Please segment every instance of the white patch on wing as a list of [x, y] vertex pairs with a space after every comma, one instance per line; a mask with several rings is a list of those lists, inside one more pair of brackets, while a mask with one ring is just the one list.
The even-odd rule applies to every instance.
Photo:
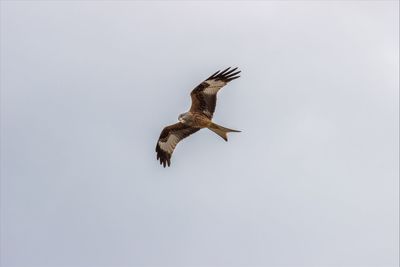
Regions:
[[205, 88], [203, 92], [206, 94], [213, 95], [215, 95], [222, 87], [226, 85], [226, 82], [219, 80], [209, 80], [204, 82], [210, 85], [206, 88]]
[[168, 138], [166, 142], [165, 142], [160, 141], [158, 142], [161, 149], [171, 154], [173, 151], [176, 145], [179, 141], [180, 140], [179, 137], [173, 134], [171, 134]]

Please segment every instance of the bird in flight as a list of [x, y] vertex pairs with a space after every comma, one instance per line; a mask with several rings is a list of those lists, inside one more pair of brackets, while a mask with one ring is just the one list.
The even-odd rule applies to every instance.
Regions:
[[211, 121], [214, 113], [216, 105], [217, 94], [221, 88], [231, 81], [240, 77], [237, 68], [228, 68], [224, 70], [216, 72], [192, 90], [191, 95], [192, 104], [189, 111], [179, 115], [178, 119], [178, 123], [165, 127], [161, 133], [156, 146], [157, 159], [164, 168], [171, 163], [171, 156], [177, 144], [183, 139], [203, 128], [207, 128], [214, 132], [227, 141], [227, 132], [241, 132], [239, 131], [223, 127]]

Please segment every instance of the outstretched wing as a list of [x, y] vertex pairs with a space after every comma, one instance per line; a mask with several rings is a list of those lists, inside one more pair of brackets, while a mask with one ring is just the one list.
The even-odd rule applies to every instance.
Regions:
[[228, 68], [222, 71], [218, 71], [204, 81], [194, 89], [191, 93], [192, 104], [190, 110], [192, 112], [201, 112], [211, 119], [215, 110], [217, 95], [218, 91], [229, 82], [240, 77], [241, 76], [237, 76], [240, 72], [236, 68], [232, 69]]
[[167, 164], [169, 167], [170, 165], [171, 156], [177, 144], [183, 139], [196, 132], [201, 129], [191, 127], [179, 122], [175, 124], [165, 127], [161, 133], [156, 146], [157, 158], [165, 168]]

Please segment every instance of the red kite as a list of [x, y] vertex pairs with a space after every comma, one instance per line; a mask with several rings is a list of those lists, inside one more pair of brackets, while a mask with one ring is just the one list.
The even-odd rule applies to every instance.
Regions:
[[177, 144], [183, 139], [203, 128], [207, 128], [214, 132], [227, 141], [227, 133], [230, 132], [241, 132], [240, 131], [229, 129], [212, 122], [213, 113], [215, 111], [217, 95], [218, 91], [229, 82], [240, 77], [241, 76], [236, 76], [241, 72], [234, 68], [235, 69], [228, 68], [222, 71], [218, 71], [212, 75], [195, 88], [191, 93], [192, 104], [190, 109], [187, 113], [180, 114], [178, 118], [179, 122], [164, 128], [161, 133], [156, 146], [157, 158], [164, 167], [170, 166], [171, 160], [171, 156]]

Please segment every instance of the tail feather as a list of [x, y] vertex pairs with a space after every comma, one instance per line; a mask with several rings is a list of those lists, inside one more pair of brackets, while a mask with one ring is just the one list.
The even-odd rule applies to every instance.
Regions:
[[214, 123], [210, 123], [212, 124], [207, 128], [209, 129], [217, 134], [226, 141], [228, 141], [227, 134], [229, 132], [240, 132], [240, 131], [227, 128], [224, 127]]

